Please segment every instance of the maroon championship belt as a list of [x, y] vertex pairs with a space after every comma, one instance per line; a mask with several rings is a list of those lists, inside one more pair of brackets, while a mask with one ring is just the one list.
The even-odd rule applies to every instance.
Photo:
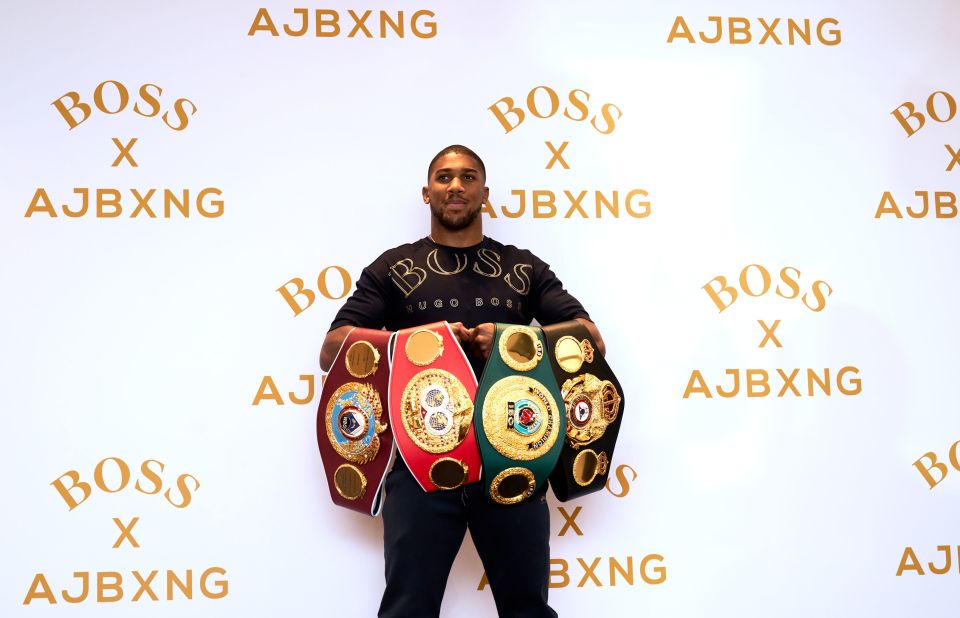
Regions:
[[394, 345], [389, 390], [389, 416], [398, 450], [407, 466], [422, 488], [428, 492], [455, 488], [480, 479], [481, 461], [472, 422], [477, 382], [471, 366], [447, 322], [437, 323], [397, 331]]
[[602, 489], [606, 482], [621, 423], [624, 404], [623, 390], [608, 364], [596, 348], [596, 344], [586, 327], [575, 320], [543, 327], [548, 346], [548, 353], [561, 394], [567, 417], [566, 434], [559, 462], [550, 477], [550, 484], [559, 500], [566, 501]]
[[317, 418], [317, 440], [332, 500], [335, 504], [374, 516], [379, 515], [383, 501], [383, 483], [393, 457], [394, 440], [385, 407], [390, 375], [388, 345], [393, 332], [354, 327], [347, 335], [336, 357], [322, 388]]

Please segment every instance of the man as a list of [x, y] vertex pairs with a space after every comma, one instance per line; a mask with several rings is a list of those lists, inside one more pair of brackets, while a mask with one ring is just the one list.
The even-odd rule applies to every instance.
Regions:
[[[321, 368], [327, 371], [348, 332], [355, 326], [396, 330], [444, 320], [449, 322], [464, 347], [479, 379], [495, 333], [494, 322], [529, 324], [534, 317], [543, 325], [578, 318], [590, 331], [603, 354], [603, 341], [580, 303], [566, 291], [547, 265], [528, 251], [501, 244], [483, 235], [480, 211], [489, 194], [484, 164], [478, 155], [465, 146], [452, 145], [437, 154], [428, 167], [428, 181], [421, 194], [431, 213], [431, 232], [426, 238], [388, 250], [362, 272], [355, 290], [335, 318], [321, 348]], [[387, 479], [383, 514], [386, 587], [379, 610], [379, 617], [438, 617], [450, 568], [468, 527], [483, 562], [500, 617], [557, 616], [547, 603], [549, 571], [549, 518], [544, 485], [530, 498], [516, 506], [501, 506], [483, 496], [481, 483], [472, 483], [454, 490], [429, 493], [423, 491], [399, 457]]]

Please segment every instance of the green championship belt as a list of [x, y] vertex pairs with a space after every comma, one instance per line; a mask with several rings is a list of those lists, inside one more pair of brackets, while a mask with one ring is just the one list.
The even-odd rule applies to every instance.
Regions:
[[596, 349], [596, 344], [589, 332], [580, 322], [575, 320], [543, 327], [548, 346], [547, 352], [561, 391], [562, 403], [565, 409], [566, 429], [560, 461], [550, 477], [550, 484], [557, 498], [563, 502], [604, 488], [609, 472], [609, 466], [622, 418], [623, 401], [622, 388], [604, 358]]
[[566, 430], [566, 417], [560, 392], [548, 360], [544, 358], [545, 340], [540, 328], [498, 323], [492, 347], [477, 390], [474, 425], [483, 465], [484, 492], [493, 500], [501, 504], [516, 504], [531, 496], [540, 485], [547, 480], [560, 455]]

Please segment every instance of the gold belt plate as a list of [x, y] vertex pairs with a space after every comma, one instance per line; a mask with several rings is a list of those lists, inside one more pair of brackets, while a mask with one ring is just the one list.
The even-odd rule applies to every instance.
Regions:
[[609, 424], [616, 420], [622, 399], [612, 382], [599, 379], [588, 372], [565, 381], [561, 387], [561, 391], [567, 414], [567, 442], [575, 449], [594, 441], [604, 434]]
[[[556, 401], [547, 389], [539, 382], [529, 377], [515, 375], [505, 377], [493, 384], [487, 393], [482, 414], [484, 431], [491, 445], [502, 455], [516, 461], [528, 461], [538, 458], [551, 449], [559, 436], [560, 422]], [[535, 415], [530, 423], [518, 426], [520, 415], [525, 413]]]
[[404, 389], [401, 401], [401, 419], [407, 434], [418, 447], [427, 452], [435, 454], [449, 452], [458, 446], [465, 438], [470, 428], [474, 406], [466, 389], [459, 379], [449, 372], [441, 369], [432, 368], [421, 371], [410, 380]]

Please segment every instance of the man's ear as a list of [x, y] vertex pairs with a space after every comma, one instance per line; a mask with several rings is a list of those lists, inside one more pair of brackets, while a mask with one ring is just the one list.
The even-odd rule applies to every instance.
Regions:
[[483, 201], [486, 202], [488, 201], [489, 193], [489, 189], [488, 187], [484, 187], [483, 192]]
[[429, 204], [429, 198], [428, 189], [426, 186], [422, 188], [422, 197], [425, 204]]

